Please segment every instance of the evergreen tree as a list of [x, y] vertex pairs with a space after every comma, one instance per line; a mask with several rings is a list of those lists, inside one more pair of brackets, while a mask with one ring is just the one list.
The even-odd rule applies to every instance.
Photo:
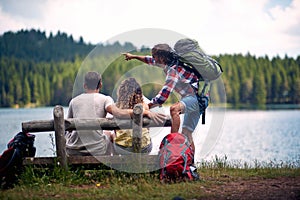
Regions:
[[296, 77], [293, 81], [291, 89], [291, 103], [295, 104], [299, 104], [300, 102], [300, 77]]
[[264, 107], [266, 102], [266, 94], [265, 83], [262, 75], [258, 74], [257, 73], [254, 77], [253, 82], [253, 96], [252, 94], [253, 101], [252, 99], [253, 104], [254, 104], [260, 107]]
[[26, 105], [30, 103], [31, 103], [31, 91], [28, 80], [26, 77], [24, 81], [23, 96], [23, 103]]

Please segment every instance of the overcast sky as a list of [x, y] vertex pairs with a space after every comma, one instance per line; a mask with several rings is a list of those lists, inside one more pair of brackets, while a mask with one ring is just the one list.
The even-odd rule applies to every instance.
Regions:
[[150, 0], [146, 1], [140, 0], [0, 0], [0, 34], [9, 31], [17, 31], [23, 29], [38, 29], [46, 32], [47, 36], [51, 32], [55, 35], [59, 30], [73, 36], [75, 40], [82, 36], [85, 42], [89, 42], [93, 44], [103, 43], [125, 32], [147, 28], [168, 30], [196, 39], [204, 50], [209, 54], [241, 53], [245, 54], [249, 52], [253, 55], [260, 56], [267, 55], [271, 57], [278, 55], [282, 56], [286, 55], [294, 57], [300, 55], [300, 0], [184, 0]]

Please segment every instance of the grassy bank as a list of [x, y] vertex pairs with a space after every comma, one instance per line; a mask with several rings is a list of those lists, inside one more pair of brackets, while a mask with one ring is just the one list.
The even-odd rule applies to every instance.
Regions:
[[[24, 172], [20, 177], [20, 181], [14, 188], [6, 190], [2, 190], [0, 194], [0, 199], [174, 199], [174, 197], [179, 197], [183, 199], [205, 199], [234, 198], [239, 199], [240, 195], [247, 198], [247, 191], [252, 195], [257, 190], [256, 199], [260, 199], [258, 195], [265, 195], [267, 191], [276, 193], [276, 195], [293, 195], [300, 198], [300, 169], [291, 164], [287, 164], [274, 166], [272, 163], [266, 164], [259, 164], [253, 167], [249, 167], [245, 164], [238, 166], [235, 164], [229, 163], [224, 159], [218, 159], [217, 157], [215, 161], [200, 163], [198, 170], [201, 177], [200, 181], [174, 183], [170, 184], [161, 184], [158, 178], [158, 172], [154, 172], [142, 174], [130, 174], [113, 170], [102, 170], [98, 169], [88, 170], [79, 168], [66, 172], [57, 167], [51, 169], [27, 167]], [[231, 195], [236, 194], [236, 196]]]

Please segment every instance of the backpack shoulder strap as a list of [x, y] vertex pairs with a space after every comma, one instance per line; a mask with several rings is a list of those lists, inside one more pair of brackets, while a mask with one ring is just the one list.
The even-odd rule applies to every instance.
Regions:
[[[203, 86], [201, 91], [200, 94], [198, 93], [197, 96], [200, 112], [202, 112], [202, 124], [205, 124], [205, 119], [206, 109], [208, 105], [209, 100], [209, 96], [208, 98], [205, 93], [206, 93], [207, 86], [208, 88], [210, 83], [209, 81], [204, 81], [204, 86]], [[200, 90], [200, 84], [199, 86], [200, 80], [198, 83], [198, 91]]]
[[[204, 81], [204, 85], [201, 91], [201, 93], [200, 94], [201, 96], [205, 96], [205, 94], [204, 94], [209, 84], [209, 81]], [[200, 83], [198, 82], [198, 84]], [[200, 88], [198, 87], [200, 89]], [[199, 85], [198, 85], [199, 86]]]

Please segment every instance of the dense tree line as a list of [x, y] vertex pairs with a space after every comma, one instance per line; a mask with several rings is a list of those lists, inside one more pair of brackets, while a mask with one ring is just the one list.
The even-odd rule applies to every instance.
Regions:
[[67, 104], [72, 93], [73, 85], [77, 70], [82, 60], [76, 59], [72, 62], [40, 62], [36, 63], [32, 61], [27, 61], [27, 60], [2, 57], [0, 61], [0, 86], [1, 84], [0, 93], [0, 103], [1, 107], [10, 107], [17, 104], [22, 106], [32, 104], [39, 106], [44, 105]]
[[79, 41], [74, 41], [73, 37], [59, 31], [54, 36], [51, 32], [48, 38], [45, 33], [40, 31], [32, 29], [33, 30], [22, 30], [15, 33], [13, 32], [7, 32], [3, 34], [0, 38], [0, 57], [13, 57], [34, 61], [43, 61], [48, 62], [55, 61], [67, 61], [74, 60], [76, 56], [84, 56], [90, 52], [95, 46], [90, 44], [85, 44], [82, 37], [80, 37]]
[[225, 86], [227, 98], [227, 101], [235, 106], [239, 106], [241, 104], [251, 105], [252, 104], [256, 105], [275, 104], [300, 104], [300, 56], [296, 59], [285, 56], [284, 58], [276, 57], [271, 59], [266, 56], [257, 58], [248, 54], [244, 56], [239, 54], [240, 55], [222, 55], [217, 57], [224, 69], [223, 79]]
[[[125, 62], [123, 57], [118, 53], [134, 49], [133, 45], [129, 43], [121, 44], [117, 42], [113, 44], [99, 44], [96, 46], [89, 44], [85, 44], [82, 38], [78, 41], [74, 41], [72, 37], [59, 32], [54, 37], [51, 33], [47, 38], [44, 32], [34, 30], [26, 31], [23, 30], [16, 33], [8, 32], [0, 37], [0, 107], [11, 107], [15, 105], [52, 106], [58, 104], [67, 105], [74, 94], [73, 91], [74, 82], [80, 68], [86, 60], [84, 60], [89, 52], [93, 51], [97, 56], [90, 61], [96, 63], [100, 66], [106, 65], [108, 66], [103, 73], [103, 92], [111, 95], [115, 85], [124, 74], [136, 66], [138, 61]], [[249, 54], [246, 55], [236, 54], [234, 55], [221, 55], [214, 57], [219, 61], [223, 68], [224, 72], [222, 77], [225, 87], [227, 103], [229, 103], [236, 107], [243, 105], [258, 105], [262, 106], [268, 104], [300, 104], [300, 58], [278, 57], [271, 58], [267, 57], [256, 57]], [[145, 95], [151, 97], [159, 91], [160, 85], [147, 85], [142, 87]], [[138, 77], [146, 74], [148, 79], [156, 79], [155, 75], [148, 72], [142, 72], [134, 75]], [[138, 53], [145, 54], [150, 53], [150, 49], [143, 49], [143, 51]], [[218, 91], [212, 89], [212, 96], [218, 96]], [[171, 101], [177, 99], [173, 95]]]

